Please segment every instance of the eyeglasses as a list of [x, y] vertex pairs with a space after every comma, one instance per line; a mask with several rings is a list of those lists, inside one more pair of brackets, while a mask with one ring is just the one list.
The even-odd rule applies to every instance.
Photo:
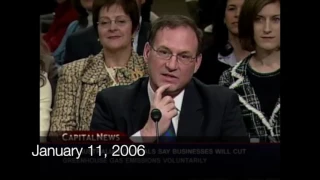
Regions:
[[104, 19], [106, 20], [101, 20], [98, 22], [96, 23], [99, 25], [104, 28], [109, 28], [111, 25], [113, 21], [118, 27], [122, 27], [129, 23], [132, 20], [126, 19], [122, 19], [108, 20]]
[[150, 44], [149, 44], [153, 51], [155, 51], [157, 55], [161, 58], [165, 60], [169, 60], [173, 57], [171, 56], [176, 56], [178, 61], [179, 62], [186, 65], [189, 64], [194, 61], [197, 57], [198, 56], [194, 57], [190, 56], [192, 55], [182, 54], [177, 54], [175, 55], [170, 51], [166, 49], [161, 49], [163, 48], [156, 49]]

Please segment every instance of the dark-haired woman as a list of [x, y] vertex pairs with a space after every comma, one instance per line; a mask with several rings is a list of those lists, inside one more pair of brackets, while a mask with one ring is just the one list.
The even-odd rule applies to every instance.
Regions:
[[213, 26], [212, 37], [213, 35], [213, 41], [203, 53], [203, 58], [202, 63], [198, 71], [195, 76], [203, 82], [207, 84], [218, 84], [219, 78], [225, 70], [233, 66], [244, 58], [249, 55], [249, 52], [243, 49], [240, 44], [238, 36], [238, 20], [239, 16], [244, 0], [221, 0], [217, 2], [214, 19]]
[[139, 9], [136, 0], [95, 0], [93, 6], [93, 19], [95, 23], [93, 25], [103, 49], [96, 55], [71, 62], [62, 66], [61, 73], [58, 82], [51, 122], [52, 124], [50, 130], [53, 134], [63, 131], [83, 130], [84, 131], [89, 130], [97, 93], [106, 88], [110, 87], [130, 84], [142, 77], [147, 75], [147, 66], [142, 56], [139, 56], [133, 49], [133, 38], [138, 27], [140, 18]]
[[245, 0], [239, 20], [239, 36], [242, 47], [249, 51], [255, 51], [239, 63], [222, 74], [219, 84], [235, 90], [238, 94], [244, 121], [246, 125], [248, 133], [252, 142], [280, 142], [280, 55], [280, 0]]

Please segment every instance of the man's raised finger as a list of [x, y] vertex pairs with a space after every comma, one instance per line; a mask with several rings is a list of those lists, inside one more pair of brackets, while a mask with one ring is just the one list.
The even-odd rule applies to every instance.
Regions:
[[170, 84], [165, 84], [167, 85], [163, 85], [158, 88], [155, 93], [154, 101], [158, 102], [162, 99], [162, 95], [164, 91], [170, 87]]

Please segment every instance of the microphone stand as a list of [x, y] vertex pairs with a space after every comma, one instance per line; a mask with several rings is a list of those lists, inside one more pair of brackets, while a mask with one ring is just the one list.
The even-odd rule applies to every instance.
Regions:
[[158, 145], [159, 143], [159, 130], [158, 121], [155, 122], [156, 130], [156, 141]]
[[156, 130], [156, 142], [159, 143], [159, 135], [160, 137], [159, 132], [159, 128], [158, 123], [160, 120], [162, 116], [162, 114], [160, 110], [158, 109], [154, 109], [152, 110], [150, 116], [151, 114], [151, 119], [155, 122]]

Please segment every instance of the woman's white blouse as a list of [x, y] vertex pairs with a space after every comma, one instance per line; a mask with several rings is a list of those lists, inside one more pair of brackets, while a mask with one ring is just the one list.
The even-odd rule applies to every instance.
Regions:
[[50, 126], [50, 118], [52, 99], [52, 91], [50, 83], [48, 79], [47, 74], [45, 74], [46, 81], [44, 86], [40, 87], [40, 136], [42, 137], [46, 137], [48, 133]]

